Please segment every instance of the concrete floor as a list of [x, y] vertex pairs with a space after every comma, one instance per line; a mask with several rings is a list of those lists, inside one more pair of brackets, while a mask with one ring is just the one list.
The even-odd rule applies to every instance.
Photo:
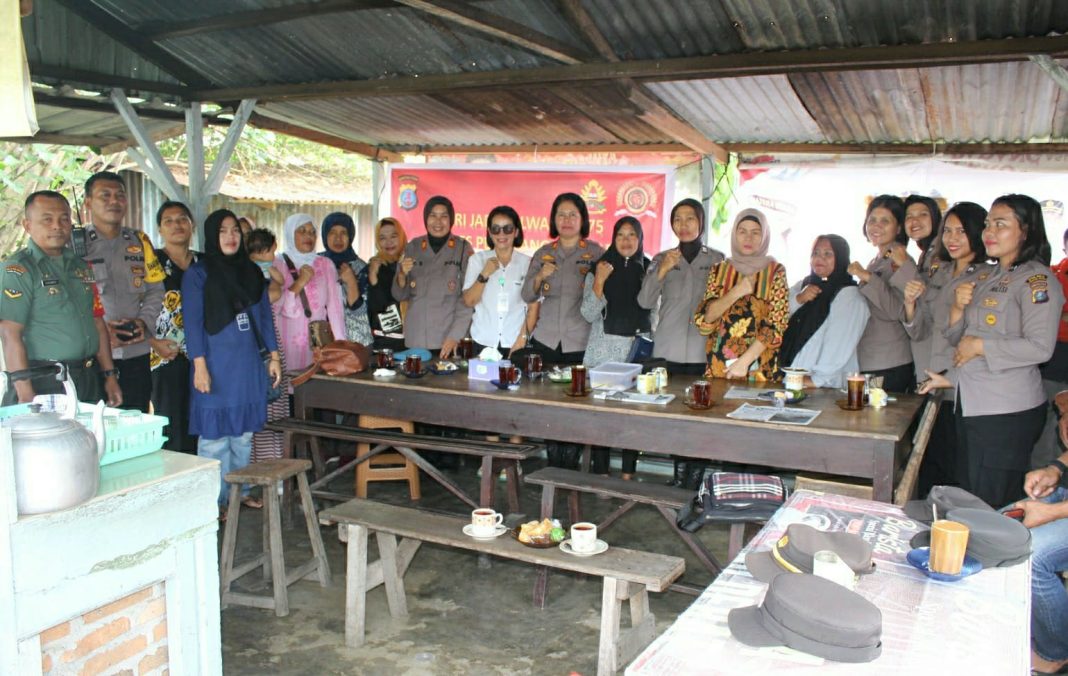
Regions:
[[[333, 586], [324, 589], [314, 580], [299, 581], [289, 588], [290, 615], [279, 619], [272, 611], [233, 606], [222, 612], [223, 661], [225, 674], [595, 674], [601, 599], [601, 580], [558, 571], [550, 573], [548, 606], [542, 611], [532, 606], [533, 565], [493, 558], [486, 569], [472, 552], [424, 544], [416, 555], [405, 578], [409, 617], [398, 621], [390, 617], [382, 586], [369, 593], [366, 643], [356, 650], [344, 647], [344, 590], [345, 550], [334, 527], [321, 530], [333, 573]], [[652, 507], [638, 506], [600, 536], [609, 544], [681, 556], [687, 560], [683, 582], [704, 587], [713, 579]], [[695, 599], [687, 594], [668, 592], [650, 595], [650, 607], [656, 617], [658, 635]], [[241, 508], [237, 561], [244, 561], [260, 549], [261, 511]], [[424, 475], [420, 507], [468, 515], [466, 506]], [[300, 514], [284, 533], [287, 562], [295, 566], [311, 557], [310, 547]], [[379, 482], [370, 486], [370, 498], [396, 504], [411, 504], [402, 482]], [[727, 556], [727, 527], [706, 526], [699, 535], [722, 562]], [[584, 518], [598, 519], [611, 511], [618, 502], [583, 496]], [[476, 467], [471, 464], [449, 474], [473, 496], [478, 496]], [[521, 493], [521, 506], [530, 519], [538, 517], [540, 487], [527, 487]], [[255, 571], [238, 581], [234, 588], [261, 593], [270, 591]], [[330, 488], [352, 493], [352, 474], [341, 477]], [[639, 473], [639, 480], [662, 482], [665, 477]], [[523, 469], [534, 472], [544, 461], [529, 461]], [[557, 513], [566, 514], [565, 500], [558, 496]], [[498, 510], [505, 507], [504, 497], [498, 492]]]

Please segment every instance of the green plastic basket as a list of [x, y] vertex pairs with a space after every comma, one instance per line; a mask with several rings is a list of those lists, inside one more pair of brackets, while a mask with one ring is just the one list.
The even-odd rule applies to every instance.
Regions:
[[[105, 427], [106, 449], [99, 465], [103, 466], [143, 455], [160, 450], [167, 439], [162, 433], [169, 421], [167, 417], [149, 414], [137, 414], [135, 421], [128, 417], [129, 412], [118, 409], [105, 408]], [[18, 415], [30, 412], [30, 404], [19, 404], [0, 408], [0, 421]], [[86, 404], [80, 404], [79, 418], [88, 415], [90, 410]], [[88, 427], [89, 422], [78, 419]]]

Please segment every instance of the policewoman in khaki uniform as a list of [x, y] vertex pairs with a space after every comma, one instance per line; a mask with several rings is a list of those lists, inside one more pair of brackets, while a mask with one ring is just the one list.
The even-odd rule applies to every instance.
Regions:
[[434, 196], [427, 201], [423, 214], [427, 235], [414, 238], [406, 245], [394, 279], [393, 296], [397, 301], [408, 301], [404, 338], [406, 347], [440, 351], [440, 358], [447, 359], [453, 355], [461, 339], [466, 335], [471, 322], [472, 310], [462, 301], [462, 288], [469, 257], [474, 253], [467, 240], [450, 234], [455, 217], [455, 210], [450, 200], [442, 196]]
[[998, 260], [997, 268], [981, 273], [974, 282], [958, 284], [945, 336], [956, 348], [954, 363], [958, 370], [956, 419], [960, 446], [959, 477], [961, 485], [991, 505], [999, 507], [1024, 496], [1023, 479], [1029, 468], [1030, 453], [1043, 428], [1048, 404], [1038, 367], [1053, 354], [1064, 296], [1059, 284], [1055, 281], [1049, 267], [1050, 251], [1039, 203], [1025, 195], [1006, 195], [993, 202], [982, 237], [988, 255]]
[[907, 254], [905, 246], [909, 240], [904, 228], [905, 209], [903, 200], [893, 195], [882, 195], [873, 199], [868, 207], [864, 228], [865, 237], [877, 248], [877, 256], [865, 267], [855, 260], [846, 270], [859, 279], [861, 295], [868, 301], [870, 313], [868, 324], [857, 346], [857, 356], [861, 371], [883, 377], [883, 389], [892, 392], [909, 392], [914, 389], [915, 377], [910, 339], [902, 325], [903, 309], [903, 290], [906, 283], [918, 277], [917, 265]]
[[669, 373], [676, 374], [702, 375], [706, 367], [706, 337], [700, 334], [694, 321], [694, 310], [702, 302], [711, 268], [724, 259], [724, 253], [702, 244], [706, 218], [702, 204], [694, 199], [683, 199], [672, 208], [670, 216], [671, 226], [679, 242], [678, 247], [656, 254], [647, 270], [638, 298], [639, 305], [646, 309], [657, 310], [658, 322], [653, 335], [653, 358], [666, 360]]
[[[27, 197], [22, 223], [30, 238], [26, 246], [0, 265], [0, 332], [7, 371], [12, 382], [3, 403], [28, 402], [37, 394], [63, 393], [62, 385], [51, 374], [33, 378], [27, 369], [55, 362], [65, 362], [81, 400], [94, 404], [104, 393], [111, 406], [121, 405], [122, 397], [111, 357], [108, 332], [90, 268], [68, 247], [72, 229], [70, 208], [66, 198], [54, 191], [38, 191]], [[101, 379], [106, 387], [101, 392]]]
[[[959, 284], [977, 281], [978, 277], [993, 270], [988, 261], [982, 239], [987, 210], [976, 203], [962, 202], [956, 204], [946, 213], [937, 239], [930, 244], [928, 271], [921, 274], [921, 279], [907, 282], [904, 292], [905, 328], [913, 342], [914, 358], [924, 365], [918, 393], [925, 395], [931, 393], [939, 408], [919, 473], [917, 494], [924, 496], [935, 485], [957, 485], [957, 438], [954, 418], [956, 371], [954, 364], [955, 347], [944, 336], [955, 295], [955, 289]], [[940, 379], [947, 387], [938, 390], [931, 379], [934, 374], [942, 375]], [[917, 345], [927, 345], [927, 354], [921, 358], [916, 351]]]
[[526, 303], [541, 302], [538, 320], [528, 347], [542, 354], [544, 362], [552, 364], [582, 364], [591, 326], [581, 314], [581, 306], [586, 278], [605, 251], [600, 245], [589, 240], [590, 222], [587, 206], [578, 194], [564, 193], [556, 197], [551, 208], [549, 234], [555, 241], [543, 245], [534, 253], [522, 288], [522, 298]]

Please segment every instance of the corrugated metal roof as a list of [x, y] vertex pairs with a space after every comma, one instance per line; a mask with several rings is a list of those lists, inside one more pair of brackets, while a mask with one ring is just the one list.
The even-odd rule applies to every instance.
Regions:
[[709, 137], [724, 142], [823, 142], [827, 139], [794, 90], [786, 76], [762, 76], [730, 79], [667, 82], [648, 84], [648, 88], [683, 118]]
[[[115, 114], [43, 105], [37, 105], [37, 118], [41, 133], [64, 135], [78, 137], [95, 137], [100, 145], [130, 140], [132, 136], [123, 121]], [[163, 120], [143, 120], [149, 134], [155, 136], [174, 129], [180, 122]]]

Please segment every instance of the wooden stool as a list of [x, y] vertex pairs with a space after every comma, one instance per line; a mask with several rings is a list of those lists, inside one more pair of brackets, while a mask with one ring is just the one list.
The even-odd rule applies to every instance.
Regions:
[[[366, 498], [368, 483], [374, 481], [393, 481], [404, 480], [408, 482], [410, 498], [418, 501], [421, 497], [420, 480], [418, 467], [402, 454], [394, 452], [385, 452], [377, 455], [366, 461], [356, 465], [355, 474], [355, 495], [359, 498]], [[361, 414], [358, 418], [358, 426], [367, 429], [385, 429], [396, 428], [408, 434], [414, 434], [414, 424], [410, 421]], [[361, 443], [357, 445], [357, 456], [364, 455], [370, 451], [370, 444]]]
[[[287, 586], [315, 573], [323, 587], [330, 586], [331, 574], [312, 501], [306, 474], [313, 464], [307, 459], [275, 459], [249, 465], [226, 475], [225, 482], [232, 483], [220, 564], [220, 583], [222, 607], [232, 604], [274, 609], [277, 616], [286, 616], [289, 612]], [[297, 480], [303, 510], [313, 551], [313, 558], [287, 574], [285, 565], [280, 514], [279, 485], [295, 476]], [[242, 484], [261, 485], [264, 506], [263, 523], [263, 552], [250, 561], [234, 566], [234, 560], [238, 528]], [[262, 566], [264, 580], [273, 579], [273, 597], [230, 591], [231, 582]]]

